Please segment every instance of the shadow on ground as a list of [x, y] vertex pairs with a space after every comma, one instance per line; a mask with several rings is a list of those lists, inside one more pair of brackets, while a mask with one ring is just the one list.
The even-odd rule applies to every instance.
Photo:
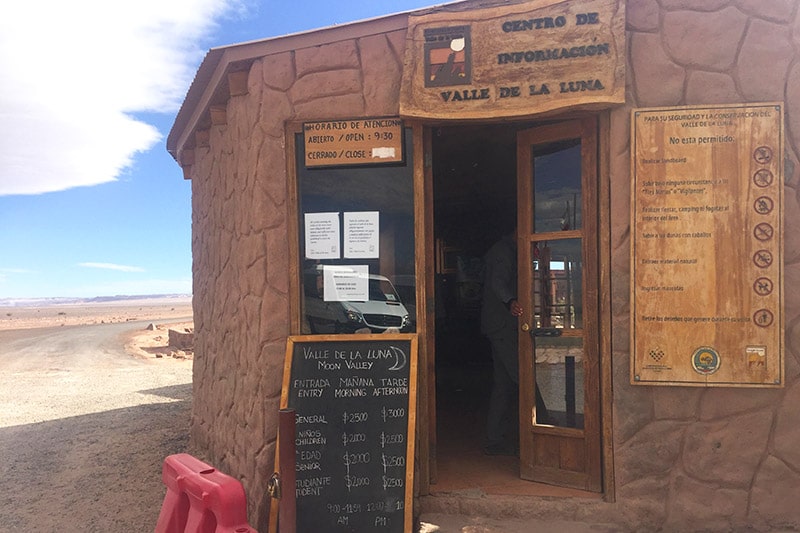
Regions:
[[178, 401], [132, 407], [32, 424], [0, 428], [0, 528], [5, 531], [116, 532], [153, 531], [166, 492], [161, 480], [161, 468], [165, 456], [187, 451], [191, 403], [191, 383], [141, 391]]
[[153, 395], [176, 400], [191, 400], [193, 387], [192, 383], [185, 383], [187, 384], [182, 384], [156, 388], [152, 389], [137, 391], [141, 394]]

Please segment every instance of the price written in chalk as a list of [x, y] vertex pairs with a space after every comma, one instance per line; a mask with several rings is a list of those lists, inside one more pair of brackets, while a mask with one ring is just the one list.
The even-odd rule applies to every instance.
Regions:
[[354, 488], [365, 487], [370, 485], [370, 478], [367, 476], [359, 476], [345, 475], [345, 485], [349, 492]]
[[389, 477], [385, 476], [382, 476], [383, 488], [385, 490], [389, 488], [396, 488], [403, 487], [404, 479], [402, 478], [397, 478]]
[[350, 444], [361, 443], [366, 442], [366, 433], [346, 433], [346, 432], [342, 434], [342, 444], [346, 446]]
[[381, 454], [381, 460], [384, 474], [386, 473], [388, 468], [399, 467], [405, 467], [406, 463], [405, 457], [400, 455], [393, 455]]
[[405, 436], [401, 433], [389, 434], [381, 432], [380, 439], [382, 449], [388, 445], [399, 444], [404, 444], [405, 440]]
[[405, 417], [405, 412], [406, 412], [404, 408], [386, 408], [385, 405], [382, 409], [382, 413], [383, 421], [385, 422], [390, 419], [402, 418]]
[[371, 454], [368, 452], [364, 452], [360, 453], [344, 453], [343, 458], [344, 464], [348, 467], [352, 465], [369, 464], [371, 460]]
[[368, 419], [368, 412], [350, 412], [344, 411], [342, 417], [342, 421], [346, 424], [350, 424], [366, 422]]

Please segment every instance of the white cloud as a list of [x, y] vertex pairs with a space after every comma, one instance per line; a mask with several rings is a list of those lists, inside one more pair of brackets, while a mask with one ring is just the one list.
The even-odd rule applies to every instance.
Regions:
[[103, 269], [124, 272], [146, 272], [143, 268], [133, 266], [121, 265], [112, 263], [92, 262], [86, 262], [82, 263], [79, 263], [79, 266], [89, 268]]
[[198, 43], [214, 26], [214, 20], [230, 9], [239, 0], [140, 0], [136, 1], [80, 0], [45, 0], [39, 1], [6, 3], [0, 22], [0, 111], [4, 132], [0, 137], [0, 195], [35, 194], [112, 181], [130, 166], [136, 154], [151, 148], [162, 139], [164, 132], [131, 117], [134, 112], [174, 112], [184, 97], [204, 51]]

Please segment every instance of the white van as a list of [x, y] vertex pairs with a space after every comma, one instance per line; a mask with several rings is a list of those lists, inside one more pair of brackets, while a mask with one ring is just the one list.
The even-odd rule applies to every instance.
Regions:
[[401, 332], [408, 331], [410, 325], [409, 314], [389, 279], [379, 275], [368, 275], [369, 301], [324, 301], [322, 287], [318, 282], [319, 269], [305, 272], [304, 281], [304, 317], [311, 334], [328, 334], [364, 332], [381, 333], [391, 328]]

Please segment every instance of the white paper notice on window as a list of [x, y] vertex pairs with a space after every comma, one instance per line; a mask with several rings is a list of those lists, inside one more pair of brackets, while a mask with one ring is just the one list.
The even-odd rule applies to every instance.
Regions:
[[345, 266], [323, 265], [323, 272], [324, 289], [323, 296], [324, 301], [365, 301], [369, 300], [369, 267], [366, 265], [357, 265]]
[[364, 212], [344, 212], [344, 257], [349, 258], [364, 259], [379, 258], [379, 212], [375, 211], [368, 211]]
[[306, 213], [304, 218], [305, 230], [305, 257], [308, 259], [338, 259], [341, 257], [340, 242], [339, 212], [326, 212], [324, 213]]

